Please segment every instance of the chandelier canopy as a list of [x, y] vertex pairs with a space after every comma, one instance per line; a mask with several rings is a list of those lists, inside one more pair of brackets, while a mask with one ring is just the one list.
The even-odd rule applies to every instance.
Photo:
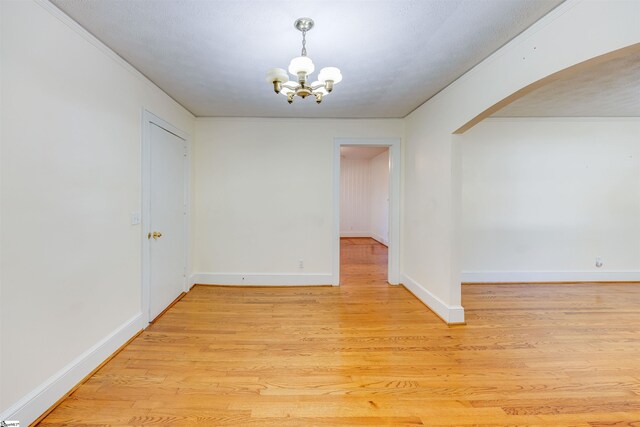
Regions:
[[268, 71], [266, 79], [268, 83], [273, 84], [274, 92], [286, 95], [288, 103], [292, 103], [296, 95], [305, 98], [310, 95], [314, 96], [318, 104], [322, 102], [323, 97], [332, 92], [333, 86], [342, 80], [342, 76], [340, 70], [335, 67], [326, 67], [321, 69], [318, 75], [318, 80], [309, 83], [309, 75], [314, 72], [315, 67], [311, 59], [307, 57], [306, 44], [306, 33], [313, 28], [314, 24], [313, 20], [309, 18], [299, 18], [294, 23], [294, 27], [302, 32], [302, 47], [301, 56], [292, 59], [289, 65], [288, 70], [291, 75], [295, 76], [292, 81], [289, 76], [283, 68], [273, 68]]

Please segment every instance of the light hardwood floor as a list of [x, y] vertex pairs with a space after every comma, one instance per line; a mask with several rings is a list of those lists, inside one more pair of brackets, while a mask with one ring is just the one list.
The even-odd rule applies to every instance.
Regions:
[[417, 425], [552, 425], [561, 426], [640, 425], [640, 285], [469, 285], [462, 288], [467, 325], [449, 328], [401, 286], [390, 286], [385, 283], [386, 248], [370, 239], [343, 239], [342, 244], [343, 275], [341, 287], [255, 288], [197, 286], [51, 413], [40, 425], [139, 425], [143, 424], [260, 426]]

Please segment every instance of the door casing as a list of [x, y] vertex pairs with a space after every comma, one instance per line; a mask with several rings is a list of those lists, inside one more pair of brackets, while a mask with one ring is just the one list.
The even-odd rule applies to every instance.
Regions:
[[400, 204], [401, 188], [400, 184], [401, 176], [401, 138], [334, 138], [333, 217], [333, 251], [332, 284], [338, 287], [340, 279], [340, 169], [341, 161], [340, 146], [375, 146], [388, 147], [390, 160], [389, 187], [389, 236], [388, 269], [388, 283], [394, 285], [400, 284]]
[[151, 181], [151, 167], [150, 163], [151, 153], [151, 133], [150, 126], [154, 124], [177, 136], [185, 141], [186, 152], [184, 172], [185, 196], [184, 235], [184, 274], [182, 288], [183, 292], [188, 291], [190, 270], [189, 259], [189, 243], [190, 199], [191, 138], [189, 134], [154, 114], [145, 108], [142, 113], [142, 134], [141, 155], [142, 163], [141, 167], [142, 199], [142, 225], [141, 230], [142, 252], [141, 256], [142, 262], [141, 311], [147, 324], [151, 321], [149, 312], [150, 308], [150, 260], [150, 242], [146, 235], [150, 231], [150, 211], [151, 199], [150, 195]]

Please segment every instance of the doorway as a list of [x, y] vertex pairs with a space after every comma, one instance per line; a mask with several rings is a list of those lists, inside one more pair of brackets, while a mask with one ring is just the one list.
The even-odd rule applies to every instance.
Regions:
[[385, 283], [388, 275], [388, 250], [389, 174], [389, 148], [385, 146], [354, 146], [342, 145], [340, 148], [341, 158], [340, 191], [340, 225], [341, 285], [366, 282]]
[[148, 316], [148, 321], [152, 321], [186, 291], [187, 255], [189, 141], [187, 135], [173, 126], [149, 112], [145, 111], [144, 119], [143, 168], [143, 281], [142, 311]]
[[[400, 139], [366, 139], [336, 138], [334, 142], [334, 208], [333, 285], [340, 285], [340, 266], [341, 246], [359, 243], [370, 246], [371, 251], [377, 246], [378, 252], [385, 252], [386, 264], [386, 277], [389, 284], [399, 284], [399, 245], [400, 233], [399, 216], [400, 176]], [[351, 194], [343, 194], [342, 187], [343, 179], [354, 181], [350, 183], [344, 182], [346, 188], [352, 187]], [[386, 187], [379, 182], [383, 176], [379, 166], [386, 167]], [[343, 175], [342, 163], [350, 166], [351, 172]], [[369, 187], [369, 190], [356, 190], [357, 185]], [[349, 254], [354, 253], [355, 247], [349, 247]], [[372, 175], [372, 165], [377, 171]], [[341, 237], [349, 238], [341, 242]], [[388, 256], [386, 256], [387, 249], [383, 245], [388, 246]], [[375, 192], [369, 191], [375, 186]], [[357, 238], [365, 238], [356, 242]]]

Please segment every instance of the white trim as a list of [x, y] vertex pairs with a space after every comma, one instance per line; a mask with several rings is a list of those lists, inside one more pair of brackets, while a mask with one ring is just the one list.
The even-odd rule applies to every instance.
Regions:
[[189, 233], [190, 211], [191, 151], [191, 138], [189, 134], [157, 116], [147, 109], [143, 107], [142, 118], [141, 171], [142, 199], [142, 217], [141, 238], [142, 262], [141, 311], [146, 317], [147, 324], [151, 320], [149, 312], [150, 306], [150, 244], [146, 234], [150, 231], [150, 189], [151, 179], [150, 156], [150, 125], [154, 124], [184, 140], [186, 149], [185, 166], [185, 197], [184, 204], [185, 208], [184, 225], [185, 238], [184, 247], [184, 270], [183, 291], [188, 291], [189, 285]]
[[400, 198], [401, 192], [400, 188], [401, 174], [401, 138], [334, 138], [333, 205], [333, 230], [332, 270], [333, 274], [332, 285], [339, 285], [340, 271], [340, 166], [341, 159], [340, 152], [340, 145], [383, 146], [389, 147], [390, 166], [389, 181], [389, 236], [387, 244], [388, 248], [388, 284], [400, 284]]
[[340, 237], [351, 237], [355, 238], [364, 237], [368, 238], [372, 237], [372, 233], [367, 231], [344, 231], [340, 232]]
[[316, 274], [270, 273], [195, 273], [191, 275], [189, 282], [192, 284], [217, 285], [226, 285], [249, 286], [253, 285], [268, 286], [311, 286], [332, 285], [332, 274]]
[[529, 282], [533, 283], [542, 282], [560, 282], [564, 281], [569, 282], [612, 281], [640, 281], [640, 271], [474, 271], [463, 271], [461, 277], [463, 283], [489, 283], [512, 282]]
[[388, 240], [381, 236], [375, 233], [371, 233], [370, 237], [380, 243], [388, 247], [389, 245]]
[[364, 237], [373, 239], [382, 244], [388, 247], [388, 240], [377, 234], [373, 232], [361, 232], [345, 231], [340, 233], [340, 238], [347, 238], [351, 237], [356, 238]]
[[432, 310], [448, 324], [455, 323], [464, 323], [464, 308], [459, 305], [448, 305], [424, 287], [405, 274], [402, 274], [402, 282], [405, 288], [406, 288], [415, 296]]
[[23, 426], [29, 425], [67, 393], [92, 371], [103, 362], [132, 337], [146, 326], [143, 313], [139, 313], [119, 327], [56, 373], [13, 405], [0, 414], [0, 420], [19, 420]]
[[340, 282], [340, 174], [341, 176], [340, 167], [341, 158], [340, 147], [340, 143], [334, 139], [333, 167], [334, 165], [333, 176], [333, 230], [332, 265], [332, 285], [339, 286]]

